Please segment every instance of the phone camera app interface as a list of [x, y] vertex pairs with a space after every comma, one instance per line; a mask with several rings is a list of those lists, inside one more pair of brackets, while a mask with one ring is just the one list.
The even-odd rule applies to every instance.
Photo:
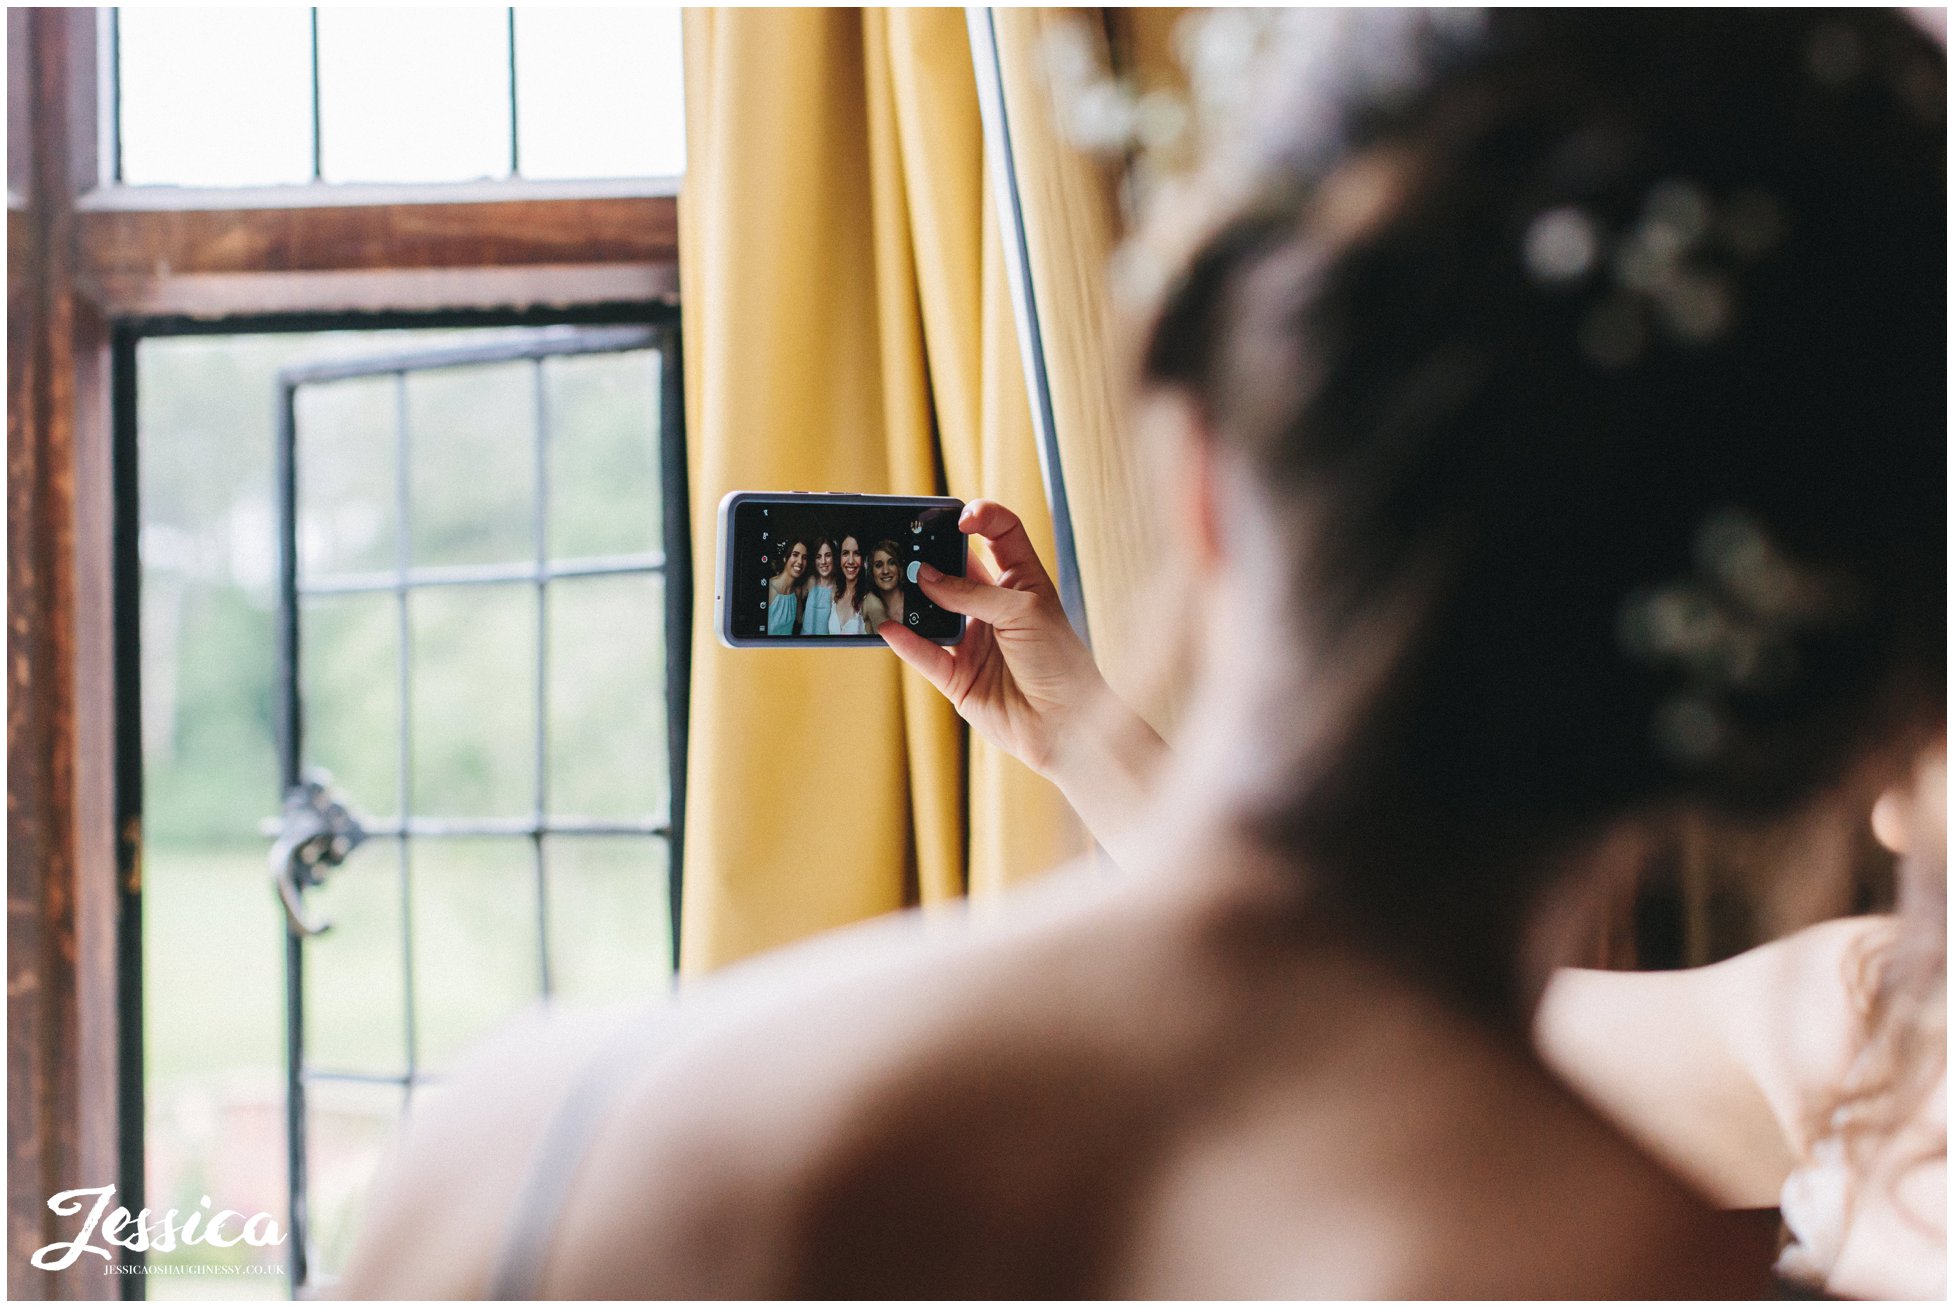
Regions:
[[917, 580], [922, 563], [945, 573], [962, 573], [965, 542], [956, 527], [958, 508], [907, 504], [822, 504], [796, 500], [741, 501], [732, 512], [734, 586], [728, 596], [734, 636], [805, 644], [841, 637], [874, 637], [882, 623], [894, 622], [930, 639], [955, 639], [960, 630], [960, 618], [931, 604]]

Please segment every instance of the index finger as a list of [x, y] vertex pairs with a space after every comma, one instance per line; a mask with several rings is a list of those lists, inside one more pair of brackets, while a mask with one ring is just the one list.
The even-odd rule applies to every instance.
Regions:
[[1010, 588], [1055, 593], [1055, 589], [1018, 515], [1003, 505], [986, 498], [968, 502], [959, 519], [959, 530], [984, 538], [998, 566], [1000, 582]]

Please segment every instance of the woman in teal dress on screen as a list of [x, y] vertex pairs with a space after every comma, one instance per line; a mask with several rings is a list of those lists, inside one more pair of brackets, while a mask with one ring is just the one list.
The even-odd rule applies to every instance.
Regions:
[[836, 565], [837, 555], [833, 542], [825, 536], [816, 537], [812, 550], [813, 574], [805, 586], [805, 601], [800, 616], [799, 632], [803, 635], [829, 635], [835, 589], [838, 579]]
[[793, 539], [783, 557], [779, 571], [768, 582], [769, 596], [766, 632], [768, 636], [794, 635], [809, 552], [808, 544], [802, 539]]

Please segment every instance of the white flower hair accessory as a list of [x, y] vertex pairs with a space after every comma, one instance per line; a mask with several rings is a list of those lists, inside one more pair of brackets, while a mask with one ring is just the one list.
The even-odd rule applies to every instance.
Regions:
[[1695, 536], [1695, 571], [1685, 578], [1633, 593], [1619, 611], [1618, 639], [1628, 656], [1681, 676], [1682, 687], [1659, 706], [1653, 724], [1654, 744], [1674, 763], [1697, 766], [1714, 761], [1732, 741], [1731, 704], [1739, 696], [1765, 702], [1793, 690], [1803, 670], [1799, 646], [1806, 637], [1850, 623], [1862, 608], [1858, 589], [1846, 576], [1801, 565], [1777, 546], [1754, 515], [1742, 509], [1726, 509], [1707, 517]]
[[1786, 220], [1781, 205], [1767, 192], [1746, 187], [1720, 196], [1695, 180], [1673, 176], [1656, 184], [1648, 192], [1635, 221], [1613, 231], [1587, 209], [1573, 205], [1556, 206], [1535, 216], [1522, 239], [1522, 258], [1528, 277], [1545, 290], [1574, 290], [1599, 285], [1602, 295], [1582, 315], [1577, 339], [1583, 355], [1597, 366], [1615, 371], [1641, 361], [1657, 334], [1686, 347], [1707, 347], [1727, 335], [1739, 315], [1738, 278], [1747, 267], [1764, 259], [1782, 240]]

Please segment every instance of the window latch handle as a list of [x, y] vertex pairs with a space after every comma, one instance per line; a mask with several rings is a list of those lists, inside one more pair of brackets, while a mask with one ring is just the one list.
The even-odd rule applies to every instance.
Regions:
[[310, 772], [286, 793], [278, 833], [269, 855], [269, 867], [274, 888], [285, 913], [289, 933], [300, 939], [319, 935], [330, 929], [331, 922], [308, 915], [303, 902], [303, 890], [323, 885], [328, 873], [339, 866], [368, 837], [364, 826], [332, 789], [331, 776], [321, 770]]

